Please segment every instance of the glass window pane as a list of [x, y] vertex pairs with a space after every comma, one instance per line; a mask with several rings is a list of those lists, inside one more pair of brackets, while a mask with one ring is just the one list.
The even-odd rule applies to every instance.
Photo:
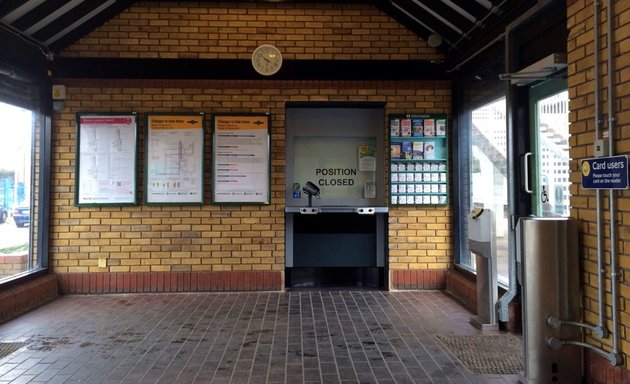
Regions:
[[[471, 207], [489, 209], [495, 213], [496, 229], [495, 227], [498, 277], [499, 282], [507, 284], [509, 280], [508, 267], [508, 236], [509, 232], [508, 215], [507, 144], [506, 115], [506, 98], [502, 98], [472, 111], [471, 152], [470, 170], [471, 176]], [[475, 257], [471, 257], [470, 262], [474, 264]]]
[[[302, 185], [309, 181], [315, 184], [321, 191], [321, 199], [345, 199], [349, 201], [371, 198], [375, 198], [376, 144], [376, 139], [368, 137], [294, 137], [294, 180]], [[372, 186], [373, 195], [366, 193], [368, 184]]]
[[35, 263], [31, 260], [31, 216], [32, 206], [31, 199], [33, 186], [32, 181], [32, 152], [34, 117], [33, 111], [4, 103], [0, 103], [0, 114], [3, 120], [2, 139], [0, 143], [0, 282], [15, 275], [30, 270]]
[[537, 212], [538, 216], [549, 217], [569, 217], [570, 186], [569, 177], [569, 132], [568, 109], [568, 91], [564, 91], [538, 101], [537, 106], [538, 136], [539, 148], [538, 152], [540, 168], [540, 178], [541, 194], [542, 212]]

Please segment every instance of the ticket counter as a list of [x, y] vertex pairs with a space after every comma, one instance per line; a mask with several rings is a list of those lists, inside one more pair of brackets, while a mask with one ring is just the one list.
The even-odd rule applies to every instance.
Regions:
[[386, 238], [387, 210], [384, 197], [383, 154], [384, 105], [380, 103], [352, 104], [293, 104], [287, 105], [286, 121], [287, 133], [286, 234], [286, 287], [367, 287], [386, 288]]

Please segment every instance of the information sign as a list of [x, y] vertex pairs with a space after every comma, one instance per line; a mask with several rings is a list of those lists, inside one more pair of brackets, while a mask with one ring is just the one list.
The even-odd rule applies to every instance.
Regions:
[[77, 114], [77, 137], [75, 187], [75, 205], [127, 205], [136, 203], [136, 149], [137, 131], [136, 114]]
[[235, 203], [270, 204], [270, 140], [269, 136], [270, 122], [270, 114], [242, 114], [234, 115], [213, 115], [213, 203]]
[[203, 204], [203, 158], [204, 146], [203, 113], [195, 114], [147, 114], [147, 124], [145, 162], [145, 202], [149, 204]]
[[581, 164], [582, 176], [582, 187], [586, 189], [628, 189], [628, 159], [626, 155], [621, 156], [616, 156], [584, 159]]

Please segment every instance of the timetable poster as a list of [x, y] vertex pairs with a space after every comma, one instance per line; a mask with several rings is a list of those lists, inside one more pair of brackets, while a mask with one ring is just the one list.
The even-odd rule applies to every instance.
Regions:
[[77, 114], [77, 149], [75, 199], [75, 205], [119, 205], [136, 203], [136, 155], [137, 123], [135, 114]]
[[270, 140], [269, 135], [270, 117], [267, 113], [259, 115], [215, 115], [213, 119], [213, 154], [214, 158], [213, 187], [213, 203], [237, 203], [270, 204]]
[[203, 191], [204, 113], [196, 114], [147, 114], [146, 134], [145, 169], [145, 203], [150, 204], [203, 204]]

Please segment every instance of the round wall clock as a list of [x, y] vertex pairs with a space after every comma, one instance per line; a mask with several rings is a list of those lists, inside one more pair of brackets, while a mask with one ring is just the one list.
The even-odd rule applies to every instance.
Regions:
[[282, 65], [282, 55], [278, 48], [272, 45], [265, 44], [260, 46], [255, 49], [252, 55], [252, 64], [255, 70], [260, 74], [266, 76], [270, 76], [278, 72]]

